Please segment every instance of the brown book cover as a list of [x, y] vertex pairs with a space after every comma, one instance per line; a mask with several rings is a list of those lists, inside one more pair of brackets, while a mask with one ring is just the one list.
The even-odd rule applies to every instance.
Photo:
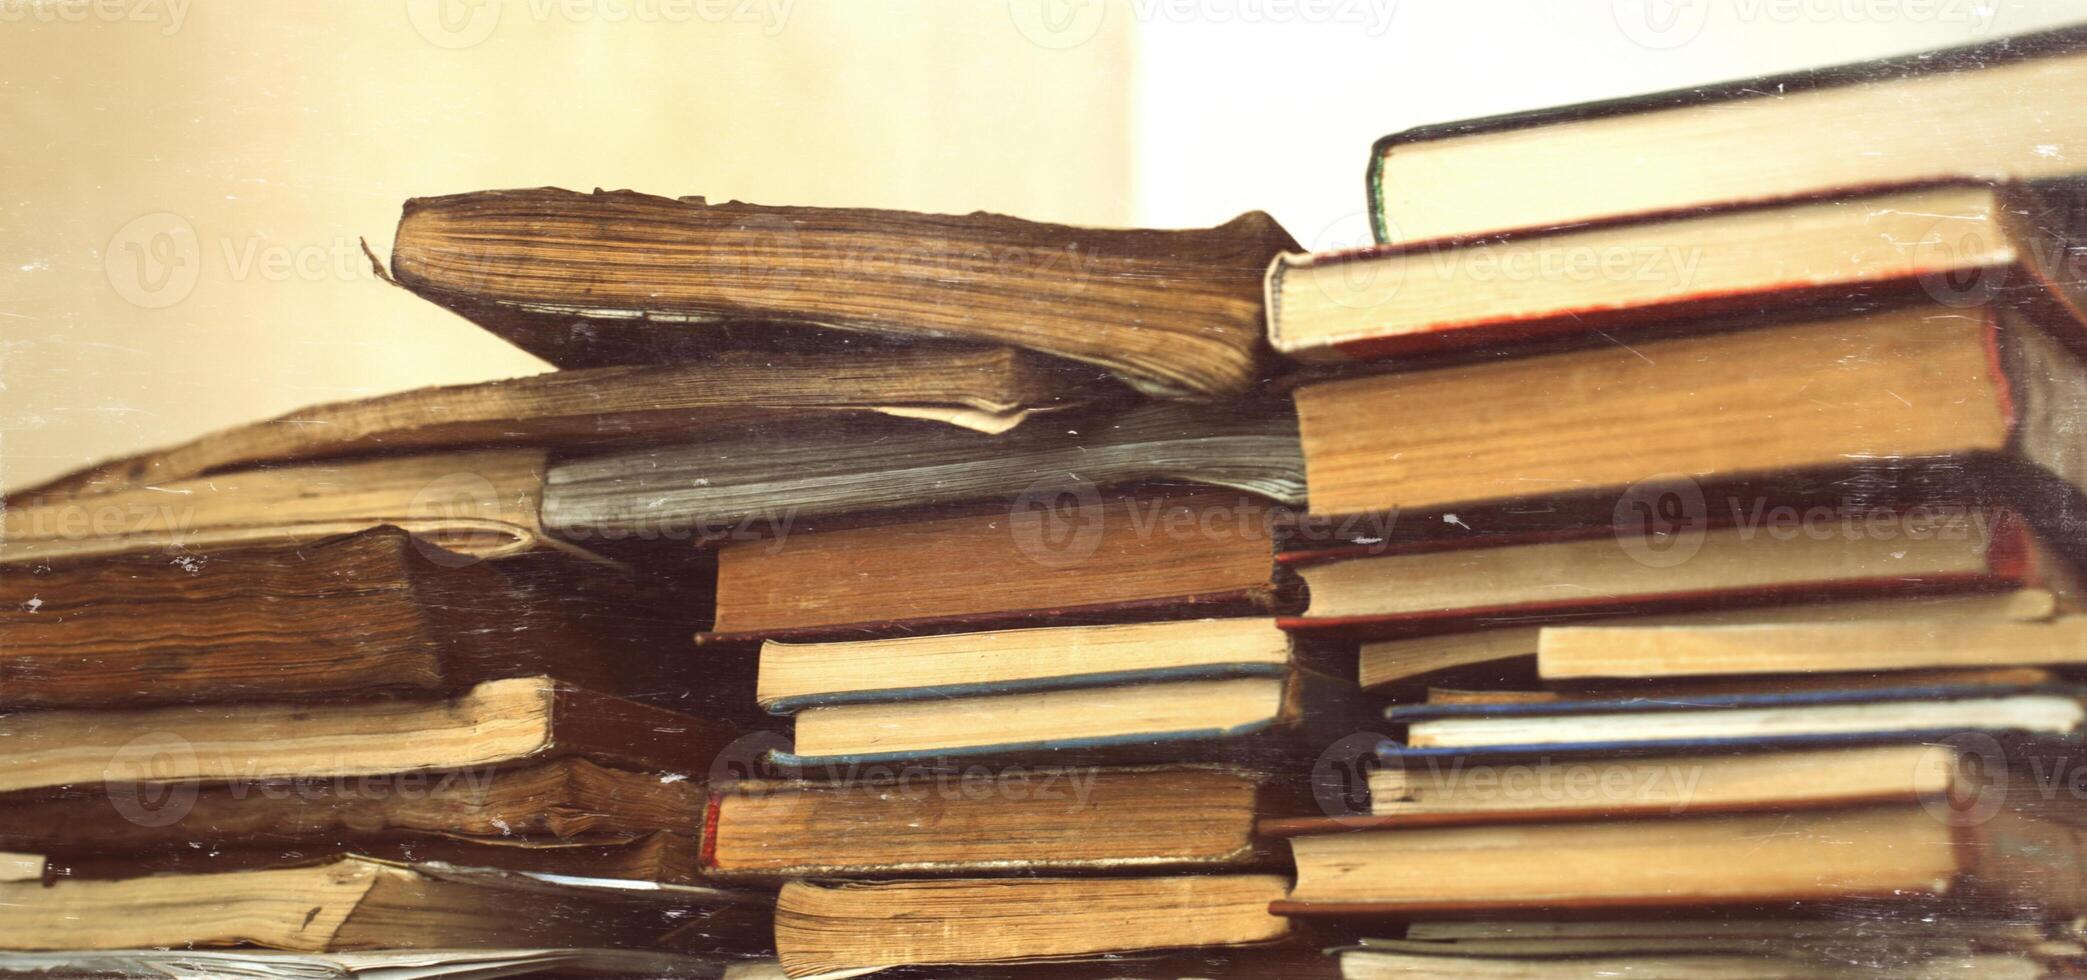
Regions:
[[[665, 689], [678, 673], [664, 644], [684, 641], [688, 627], [701, 622], [623, 569], [554, 552], [519, 557], [496, 568], [416, 540], [395, 526], [303, 544], [217, 549], [174, 557], [125, 555], [32, 564], [0, 563], [0, 705], [23, 707], [99, 707], [195, 701], [256, 701], [451, 693], [489, 679], [544, 674], [605, 694], [650, 695]], [[736, 690], [693, 691], [694, 700], [728, 706]]]
[[842, 208], [774, 207], [659, 197], [624, 191], [584, 194], [546, 187], [450, 195], [407, 201], [395, 239], [391, 273], [399, 283], [561, 367], [681, 360], [740, 345], [826, 350], [892, 341], [959, 341], [1021, 347], [1097, 366], [1149, 394], [1204, 398], [1246, 392], [1265, 372], [1260, 279], [1271, 257], [1296, 245], [1266, 214], [1250, 213], [1216, 228], [1173, 231], [1075, 228], [982, 213], [959, 216]]
[[719, 551], [717, 623], [699, 642], [723, 643], [773, 639], [857, 638], [917, 631], [954, 632], [1048, 620], [1061, 625], [1199, 616], [1263, 614], [1285, 606], [1286, 596], [1275, 580], [1272, 545], [1279, 511], [1262, 498], [1197, 489], [1153, 489], [1134, 492], [1052, 491], [1001, 505], [973, 504], [953, 515], [730, 544]]

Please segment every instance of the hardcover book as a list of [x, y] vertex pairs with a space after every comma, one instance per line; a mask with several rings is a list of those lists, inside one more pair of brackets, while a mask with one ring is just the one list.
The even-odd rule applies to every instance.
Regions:
[[1148, 489], [1110, 494], [1056, 491], [1007, 503], [971, 505], [951, 514], [727, 544], [718, 551], [717, 621], [705, 644], [763, 640], [863, 638], [917, 632], [949, 632], [1026, 624], [1045, 617], [1062, 624], [1178, 619], [1188, 616], [1265, 615], [1282, 607], [1284, 597], [1275, 579], [1273, 543], [1279, 511], [1260, 497], [1193, 489]]
[[[544, 675], [607, 694], [644, 694], [662, 690], [674, 675], [661, 644], [681, 640], [692, 618], [650, 598], [650, 588], [617, 568], [551, 551], [495, 566], [468, 562], [386, 526], [309, 544], [223, 549], [178, 557], [130, 555], [0, 565], [0, 703], [13, 707], [112, 707], [169, 702], [297, 700], [392, 694], [440, 696], [495, 678]], [[722, 707], [730, 700], [714, 689], [693, 697]]]
[[833, 350], [882, 341], [958, 341], [1025, 348], [1097, 366], [1147, 394], [1196, 398], [1236, 395], [1250, 389], [1264, 374], [1260, 276], [1272, 256], [1296, 245], [1266, 214], [1250, 213], [1216, 228], [1174, 231], [1073, 228], [981, 213], [957, 217], [864, 209], [773, 207], [657, 197], [625, 191], [585, 194], [548, 188], [451, 195], [407, 201], [395, 238], [391, 272], [399, 283], [561, 367], [695, 359], [714, 350], [748, 346]]
[[759, 426], [705, 436], [698, 442], [558, 461], [548, 471], [543, 508], [544, 526], [575, 541], [684, 528], [726, 537], [756, 529], [773, 535], [871, 522], [880, 515], [993, 499], [1012, 501], [1160, 483], [1236, 490], [1302, 506], [1306, 489], [1295, 419], [1286, 401], [1222, 407], [1165, 402], [1066, 413], [996, 436], [926, 422], [842, 421]]
[[2087, 83], [2087, 29], [2071, 27], [1940, 51], [1529, 112], [1424, 126], [1383, 137], [1372, 149], [1366, 187], [1378, 242], [1484, 235], [1510, 228], [1565, 225], [1615, 215], [1690, 208], [1720, 202], [1783, 197], [1828, 188], [1973, 175], [2007, 180], [2067, 175], [2078, 169], [2087, 134], [2070, 110], [2069, 95]]
[[1340, 252], [1280, 255], [1268, 270], [1269, 320], [1272, 346], [1294, 359], [1320, 363], [1409, 358], [1436, 352], [1498, 351], [1549, 337], [1586, 335], [1590, 321], [1612, 336], [1718, 314], [1926, 294], [1960, 306], [1992, 299], [2040, 301], [2057, 308], [2051, 322], [2080, 322], [2081, 278], [2067, 249], [2082, 237], [2082, 185], [2077, 178], [2011, 185], [1953, 181], [1884, 187], [1843, 188], [1792, 199], [1755, 201], [1514, 230], [1472, 239], [1437, 239]]
[[[1419, 526], [1451, 513], [1468, 526], [1541, 525], [1614, 513], [1640, 484], [1693, 482], [1712, 501], [1722, 494], [1810, 505], [1867, 493], [1873, 503], [1976, 491], [2028, 501], [2059, 494], [2075, 498], [2087, 472], [2066, 422], [2087, 408], [2087, 365], [2057, 334], [2078, 329], [2070, 318], [2046, 330], [2012, 309], [1926, 301], [1838, 315], [1740, 319], [1711, 330], [1408, 372], [1314, 382], [1295, 391], [1313, 514], [1324, 517], [1393, 510]], [[1599, 340], [1599, 323], [1589, 323], [1586, 338]]]

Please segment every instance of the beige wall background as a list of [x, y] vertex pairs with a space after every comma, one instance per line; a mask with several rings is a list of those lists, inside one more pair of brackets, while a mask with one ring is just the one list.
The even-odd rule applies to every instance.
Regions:
[[1253, 207], [1270, 211], [1307, 245], [1327, 248], [1365, 242], [1360, 176], [1371, 139], [1403, 126], [1972, 42], [2087, 18], [2084, 0], [876, 0], [0, 0], [0, 488], [25, 486], [97, 459], [159, 446], [320, 401], [532, 373], [546, 366], [370, 275], [356, 238], [386, 255], [401, 201], [411, 196], [512, 186], [608, 187], [774, 203], [997, 211], [1085, 224], [1207, 225]]
[[386, 256], [401, 202], [410, 196], [513, 186], [609, 187], [775, 203], [878, 206], [956, 212], [983, 209], [1082, 223], [1125, 224], [1130, 220], [1127, 22], [1056, 48], [1037, 44], [1001, 2], [823, 3], [810, 0], [307, 2], [300, 0], [127, 0], [102, 8], [0, 1], [0, 420], [0, 487], [22, 487], [101, 457], [150, 448], [320, 401], [532, 373], [547, 366], [371, 275], [357, 236]]

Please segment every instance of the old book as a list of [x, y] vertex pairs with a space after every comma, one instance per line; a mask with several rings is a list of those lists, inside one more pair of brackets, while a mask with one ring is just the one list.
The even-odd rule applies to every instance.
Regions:
[[190, 705], [110, 711], [79, 709], [21, 712], [0, 716], [0, 792], [88, 785], [198, 781], [241, 782], [363, 776], [504, 765], [575, 756], [622, 768], [685, 774], [702, 774], [738, 732], [722, 723], [573, 688], [541, 676], [486, 681], [449, 700], [322, 704]]
[[27, 495], [127, 489], [260, 465], [364, 455], [534, 445], [597, 449], [618, 444], [685, 440], [689, 432], [761, 420], [880, 413], [930, 419], [990, 432], [1005, 431], [1032, 413], [1086, 398], [1088, 383], [1047, 359], [1004, 348], [907, 350], [807, 356], [723, 354], [698, 363], [563, 371], [485, 383], [420, 389], [372, 398], [311, 406], [274, 419], [217, 432], [176, 447], [100, 464], [23, 492]]
[[65, 560], [42, 565], [0, 564], [0, 706], [112, 706], [172, 702], [300, 699], [373, 694], [444, 694], [486, 679], [543, 674], [611, 695], [646, 692], [663, 687], [671, 670], [656, 644], [687, 618], [653, 606], [667, 629], [620, 628], [632, 606], [647, 609], [630, 577], [598, 563], [549, 552], [500, 571], [487, 564], [458, 564], [454, 555], [415, 541], [395, 526], [310, 543], [227, 549], [181, 557], [129, 555]]
[[1386, 762], [1465, 754], [1480, 748], [1499, 755], [1532, 755], [1568, 747], [1575, 755], [1610, 750], [1758, 749], [1768, 747], [1862, 741], [1885, 742], [1942, 738], [1962, 731], [2068, 740], [2078, 735], [2087, 714], [2075, 689], [1968, 687], [1956, 688], [1895, 688], [1781, 692], [1764, 689], [1678, 700], [1660, 698], [1594, 699], [1531, 703], [1398, 705], [1386, 710], [1389, 720], [1405, 726], [1404, 744], [1387, 743], [1378, 753]]
[[[2078, 948], [2039, 921], [2007, 916], [2006, 911], [1951, 910], [1952, 914], [1877, 914], [1877, 910], [1845, 905], [1773, 917], [1741, 917], [1724, 910], [1710, 910], [1716, 917], [1695, 914], [1608, 918], [1437, 920], [1408, 923], [1403, 941], [1365, 939], [1358, 949], [1457, 958], [1426, 963], [1400, 962], [1400, 968], [1423, 971], [1418, 976], [1549, 976], [1551, 971], [1588, 970], [1579, 975], [1634, 975], [1710, 978], [1987, 975], [2030, 978], [2049, 975], [2034, 961], [2042, 957], [2065, 958]], [[1674, 956], [1740, 955], [1751, 967], [1706, 969], [1707, 960], [1675, 961]], [[1776, 963], [1765, 956], [1796, 957], [1796, 962]]]
[[[1748, 606], [1664, 614], [1578, 617], [1559, 621], [1566, 624], [1593, 623], [1623, 627], [1693, 626], [1900, 621], [1925, 622], [1963, 619], [2001, 623], [2037, 621], [2054, 616], [2059, 607], [2056, 595], [2042, 588], [2019, 588], [2005, 591], [1897, 596], [1829, 602], [1807, 602], [1800, 598], [1788, 605]], [[1539, 622], [1446, 633], [1367, 641], [1360, 644], [1358, 672], [1363, 687], [1385, 688], [1410, 684], [1444, 673], [1487, 667], [1496, 673], [1509, 669], [1534, 676], [1535, 660], [1545, 624]]]
[[0, 882], [32, 881], [41, 880], [46, 869], [46, 859], [44, 855], [12, 852], [0, 852]]
[[1762, 678], [1742, 675], [1653, 681], [1624, 681], [1533, 689], [1448, 687], [1430, 684], [1425, 691], [1426, 704], [1487, 704], [1558, 703], [1594, 699], [1637, 700], [1657, 698], [1679, 700], [1771, 692], [1780, 694], [1951, 687], [2042, 687], [2063, 685], [2067, 679], [2054, 669], [2038, 667], [1977, 667], [1924, 670], [1780, 675], [1765, 683]]
[[1251, 675], [1279, 676], [1287, 672], [1293, 659], [1291, 638], [1266, 617], [1035, 628], [821, 643], [763, 643], [755, 698], [770, 712], [784, 714], [824, 704], [992, 694], [1156, 680]]
[[[1375, 236], [1383, 242], [1471, 236], [1517, 227], [1571, 224], [1617, 214], [1681, 209], [1718, 202], [1778, 197], [1824, 188], [1972, 174], [2013, 179], [2064, 175], [2076, 170], [2087, 133], [2071, 115], [2065, 95], [2087, 83], [2087, 31], [2069, 28], [1943, 51], [1523, 113], [1420, 127], [1382, 138], [1371, 151], [1368, 185]], [[1534, 173], [1528, 161], [1539, 158], [1546, 164]]]
[[789, 426], [763, 426], [705, 438], [696, 443], [558, 462], [548, 472], [543, 511], [544, 526], [574, 541], [645, 532], [727, 537], [752, 529], [781, 535], [828, 518], [997, 498], [1008, 500], [1111, 486], [1163, 482], [1240, 490], [1296, 506], [1304, 503], [1304, 477], [1294, 418], [1286, 402], [1227, 409], [1173, 402], [1057, 415], [1048, 422], [993, 436], [925, 423], [827, 421]]
[[655, 942], [692, 914], [711, 919], [719, 941], [736, 935], [739, 950], [762, 949], [766, 896], [689, 886], [640, 889], [435, 865], [403, 865], [351, 857], [302, 867], [104, 880], [63, 880], [48, 886], [33, 882], [0, 884], [0, 899], [10, 911], [0, 919], [0, 948], [24, 950], [117, 950], [159, 946], [264, 946], [297, 951], [613, 946], [643, 947]]
[[[1813, 532], [1774, 530], [1744, 524], [1694, 525], [1692, 534], [1653, 543], [1633, 529], [1598, 528], [1539, 534], [1502, 534], [1413, 546], [1292, 553], [1282, 557], [1304, 579], [1311, 596], [1304, 615], [1281, 620], [1291, 630], [1390, 637], [1631, 613], [1658, 613], [1847, 600], [2046, 590], [2068, 609], [2077, 603], [2076, 573], [2012, 512], [1942, 506], [1817, 512]], [[1689, 547], [1687, 554], [1657, 549]]]
[[379, 950], [333, 953], [314, 953], [250, 948], [81, 951], [0, 953], [0, 974], [22, 974], [53, 980], [131, 980], [143, 977], [238, 977], [247, 980], [481, 980], [491, 977], [643, 976], [651, 978], [738, 977], [729, 970], [746, 960], [743, 955], [721, 956], [639, 949], [557, 948], [523, 945], [513, 949]]
[[[144, 787], [97, 782], [60, 792], [14, 793], [0, 798], [0, 846], [64, 855], [134, 855], [183, 851], [206, 854], [258, 841], [363, 843], [382, 840], [428, 843], [445, 840], [461, 842], [614, 843], [659, 834], [701, 837], [707, 796], [698, 773], [670, 774], [613, 769], [574, 756], [516, 765], [408, 771], [351, 777], [303, 776], [227, 784], [164, 784]], [[174, 814], [179, 820], [137, 819], [141, 809]]]
[[1869, 938], [1911, 945], [1930, 940], [1946, 943], [1968, 943], [1987, 950], [2023, 949], [2038, 946], [2072, 929], [2054, 929], [2033, 919], [1969, 915], [1905, 917], [1848, 915], [1850, 908], [1824, 908], [1813, 914], [1748, 916], [1736, 914], [1617, 917], [1436, 919], [1408, 923], [1405, 939], [1425, 942], [1601, 940], [1677, 940], [1712, 942], [1764, 940], [1793, 944], [1835, 943]]
[[1961, 942], [1957, 949], [1936, 950], [1933, 942], [1910, 947], [1874, 940], [1816, 948], [1764, 941], [1715, 943], [1599, 940], [1540, 944], [1436, 943], [1384, 940], [1336, 950], [1342, 976], [1351, 980], [1532, 980], [1570, 980], [1623, 976], [1661, 977], [1665, 980], [1836, 980], [1853, 977], [1938, 977], [1969, 975], [2005, 980], [2040, 980], [2054, 975], [2051, 962], [2025, 952], [1987, 952]]
[[[1201, 947], [1168, 952], [1107, 953], [1070, 959], [1057, 958], [990, 967], [972, 966], [963, 969], [962, 980], [1266, 980], [1341, 980], [1337, 962], [1315, 950], [1293, 943], [1278, 946], [1228, 947]], [[786, 980], [789, 976], [779, 960], [770, 959], [735, 965], [727, 969], [722, 980]], [[950, 976], [939, 969], [902, 967], [877, 972], [879, 976], [917, 980]], [[862, 975], [860, 971], [846, 970], [813, 976], [839, 978]]]
[[1978, 788], [1979, 772], [1967, 779], [1959, 772], [1957, 752], [1948, 745], [1894, 744], [1737, 753], [1562, 757], [1508, 764], [1462, 759], [1423, 759], [1410, 766], [1378, 768], [1367, 777], [1371, 814], [1387, 818], [1386, 827], [1424, 825], [1430, 817], [1484, 815], [1494, 819], [1542, 819], [1569, 814], [1656, 815], [1829, 806], [1892, 801], [1945, 800], [1953, 791], [1967, 801]]
[[1092, 758], [1164, 761], [1237, 761], [1261, 765], [1294, 756], [1313, 735], [1339, 729], [1345, 735], [1359, 723], [1350, 683], [1295, 665], [1279, 675], [1218, 675], [1198, 678], [954, 697], [929, 694], [909, 700], [846, 703], [807, 707], [796, 713], [794, 748], [770, 754], [779, 765], [794, 769], [834, 769], [873, 764], [922, 762], [976, 756], [1035, 756], [1067, 764]]
[[1692, 678], [1710, 676], [1895, 671], [2011, 666], [2078, 666], [2087, 661], [2087, 617], [2067, 616], [2043, 622], [2019, 623], [1966, 620], [1807, 624], [1546, 628], [1539, 645], [1538, 668], [1546, 680], [1570, 684], [1618, 678]]
[[[1393, 510], [1423, 518], [1448, 511], [1481, 529], [1498, 521], [1493, 512], [1524, 498], [1544, 496], [1562, 513], [1575, 500], [1604, 515], [1631, 505], [1630, 488], [1659, 479], [1662, 493], [1693, 480], [1711, 510], [1744, 509], [1768, 491], [1785, 501], [1851, 494], [1849, 473], [1875, 472], [1877, 484], [1903, 494], [2019, 469], [2053, 475], [2069, 487], [2087, 486], [2087, 466], [2064, 430], [2087, 401], [2087, 368], [2071, 350], [2012, 311], [1926, 302], [1818, 319], [1745, 325], [1749, 327], [1402, 373], [1305, 384], [1295, 392], [1314, 515]], [[1721, 502], [1720, 488], [1741, 488]]]
[[34, 562], [126, 553], [172, 553], [233, 547], [307, 543], [383, 525], [397, 526], [464, 561], [518, 555], [543, 546], [585, 552], [544, 535], [538, 521], [546, 457], [544, 449], [490, 449], [340, 462], [314, 463], [236, 471], [108, 492], [47, 495], [8, 503], [0, 528], [0, 562]]
[[687, 358], [725, 346], [801, 343], [826, 351], [881, 339], [958, 341], [1021, 347], [1099, 366], [1146, 393], [1204, 397], [1244, 392], [1263, 375], [1260, 276], [1272, 256], [1296, 245], [1269, 217], [1256, 211], [1212, 229], [1171, 231], [1072, 228], [980, 213], [960, 217], [862, 209], [767, 207], [620, 192], [585, 194], [547, 188], [452, 195], [408, 201], [395, 237], [391, 271], [399, 283], [564, 368]]
[[1474, 239], [1434, 240], [1323, 254], [1286, 254], [1271, 265], [1268, 279], [1271, 342], [1278, 351], [1298, 360], [1332, 363], [1416, 355], [1443, 350], [1493, 350], [1549, 335], [1584, 334], [1591, 319], [1613, 336], [1628, 328], [1670, 325], [1682, 317], [1875, 296], [1930, 294], [1954, 303], [2031, 297], [2048, 288], [2077, 306], [2079, 285], [2067, 256], [2068, 244], [2082, 237], [2080, 182], [1999, 185], [1958, 181], [1877, 188], [1852, 188], [1791, 199], [1620, 217], [1559, 227], [1538, 227]]
[[1916, 802], [1773, 813], [1362, 830], [1347, 830], [1337, 821], [1292, 840], [1298, 882], [1274, 910], [1285, 915], [1416, 915], [1541, 909], [1674, 908], [1866, 899], [1910, 902], [1970, 895], [2072, 915], [2087, 902], [2087, 855], [2080, 829], [2003, 810], [1983, 820], [1952, 820]]
[[1268, 614], [1281, 600], [1274, 577], [1272, 540], [1277, 510], [1263, 499], [1238, 494], [1174, 490], [1110, 494], [1057, 492], [998, 506], [981, 505], [953, 515], [730, 544], [719, 551], [715, 632], [706, 643], [765, 639], [865, 637], [924, 630], [983, 629], [1049, 615], [1064, 623], [1173, 618], [1196, 615]]
[[771, 879], [882, 876], [946, 873], [985, 875], [1139, 869], [1215, 869], [1266, 866], [1270, 856], [1255, 834], [1255, 820], [1281, 811], [1294, 795], [1258, 773], [1228, 767], [1019, 769], [979, 776], [911, 774], [882, 781], [755, 787], [720, 793], [712, 801], [705, 867], [712, 876]]
[[1204, 876], [1124, 878], [1041, 878], [820, 884], [796, 881], [783, 886], [776, 908], [776, 950], [788, 976], [801, 977], [834, 970], [899, 966], [988, 964], [1186, 947], [1262, 944], [1281, 941], [1291, 934], [1290, 922], [1267, 911], [1270, 903], [1282, 898], [1286, 883], [1283, 877], [1260, 875], [1212, 875]]
[[484, 868], [529, 875], [551, 875], [660, 884], [704, 885], [700, 839], [666, 832], [619, 839], [567, 840], [506, 837], [454, 838], [437, 836], [420, 838], [361, 836], [291, 840], [244, 840], [207, 850], [191, 846], [126, 854], [86, 851], [51, 855], [51, 879], [110, 880], [169, 874], [204, 874], [297, 867], [349, 857], [399, 863]]

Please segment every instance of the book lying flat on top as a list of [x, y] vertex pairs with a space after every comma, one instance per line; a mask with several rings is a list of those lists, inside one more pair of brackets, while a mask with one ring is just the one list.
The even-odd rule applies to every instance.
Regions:
[[574, 756], [629, 769], [685, 774], [706, 773], [719, 752], [740, 733], [724, 723], [577, 689], [543, 676], [486, 681], [448, 700], [189, 705], [121, 710], [67, 709], [0, 714], [0, 792], [134, 782], [255, 781], [357, 776], [502, 765]]
[[[1789, 604], [1708, 609], [1677, 613], [1579, 617], [1562, 621], [1565, 625], [1633, 629], [1708, 627], [1746, 625], [1962, 621], [1993, 624], [2034, 622], [2049, 619], [2059, 611], [2058, 597], [2039, 587], [1957, 594], [1922, 594], [1824, 602], [1797, 600]], [[1534, 675], [1542, 634], [1550, 627], [1540, 622], [1365, 642], [1360, 645], [1358, 675], [1364, 688], [1407, 685], [1446, 673], [1491, 670], [1496, 675], [1507, 670]]]
[[1949, 302], [2036, 298], [2077, 308], [2082, 291], [2066, 249], [2082, 236], [2081, 182], [2074, 180], [2002, 186], [1966, 181], [1846, 189], [1769, 202], [1745, 201], [1714, 207], [1512, 231], [1477, 239], [1430, 240], [1342, 252], [1280, 256], [1268, 278], [1271, 342], [1278, 351], [1298, 360], [1337, 363], [1449, 350], [1498, 348], [1549, 335], [1583, 333], [1590, 318], [1615, 337], [1632, 328], [1670, 326], [1682, 318], [1869, 296], [1930, 294]]
[[2073, 319], [2053, 320], [2047, 330], [2017, 310], [1928, 301], [1799, 320], [1744, 317], [1678, 336], [1615, 341], [1592, 319], [1579, 325], [1591, 346], [1529, 356], [1305, 384], [1295, 392], [1313, 514], [1326, 517], [1393, 510], [1426, 524], [1445, 511], [1478, 528], [1503, 522], [1510, 507], [1556, 523], [1577, 505], [1604, 516], [1626, 503], [1626, 489], [1657, 478], [1694, 480], [1718, 506], [1721, 488], [1736, 487], [1742, 500], [1767, 495], [1789, 502], [1821, 502], [1870, 484], [1904, 495], [1939, 493], [1952, 484], [2033, 473], [2076, 494], [2087, 472], [2063, 421], [2087, 409], [2087, 367], [2057, 334], [2080, 330]]
[[[109, 707], [166, 702], [301, 699], [378, 694], [442, 695], [493, 678], [544, 674], [609, 695], [660, 689], [670, 667], [646, 641], [663, 642], [677, 619], [647, 605], [637, 584], [612, 567], [549, 551], [503, 567], [458, 563], [452, 555], [387, 526], [309, 544], [226, 549], [169, 558], [135, 555], [64, 560], [40, 565], [0, 563], [0, 705], [17, 707]], [[658, 618], [666, 629], [653, 629], [625, 615], [632, 611]]]
[[9, 910], [0, 920], [0, 948], [20, 950], [115, 950], [157, 946], [233, 946], [251, 944], [298, 951], [500, 948], [527, 946], [647, 946], [695, 914], [711, 921], [713, 941], [751, 953], [765, 947], [766, 896], [696, 886], [625, 887], [614, 881], [572, 879], [435, 865], [403, 865], [351, 857], [301, 867], [86, 881], [0, 883], [0, 900]]
[[773, 534], [831, 525], [829, 518], [990, 499], [1158, 482], [1239, 490], [1297, 506], [1305, 500], [1304, 474], [1294, 415], [1283, 401], [1224, 408], [1204, 404], [1162, 403], [1065, 413], [1011, 432], [990, 435], [933, 424], [872, 421], [771, 425], [706, 436], [691, 444], [560, 461], [548, 470], [543, 509], [545, 527], [576, 540], [681, 526], [722, 531], [790, 522]]
[[1268, 216], [1255, 212], [1211, 229], [1169, 231], [1074, 228], [981, 213], [958, 216], [861, 209], [773, 207], [657, 197], [625, 191], [583, 194], [548, 188], [451, 195], [407, 201], [395, 238], [391, 270], [399, 283], [562, 367], [691, 359], [722, 348], [799, 344], [814, 350], [836, 350], [884, 340], [960, 341], [1027, 348], [1101, 367], [1146, 393], [1203, 398], [1244, 392], [1264, 375], [1260, 278], [1270, 258], [1296, 245]]
[[1372, 221], [1378, 242], [1471, 236], [1536, 225], [1566, 225], [1612, 215], [1688, 208], [1720, 202], [1781, 197], [1821, 189], [1972, 174], [2001, 180], [2065, 175], [2078, 169], [2087, 137], [2068, 97], [2087, 83], [2087, 30], [2075, 27], [1948, 50], [1605, 101], [1421, 127], [1382, 138], [1372, 150], [1368, 180]]
[[542, 449], [487, 449], [249, 469], [106, 492], [46, 496], [19, 502], [10, 500], [0, 523], [0, 562], [36, 562], [125, 553], [171, 554], [231, 547], [310, 543], [383, 525], [394, 525], [464, 560], [502, 558], [548, 547], [588, 554], [544, 533], [538, 520], [547, 452]]
[[1189, 947], [1269, 944], [1291, 936], [1290, 922], [1269, 912], [1269, 904], [1282, 898], [1287, 880], [1272, 875], [1205, 875], [1180, 877], [967, 879], [825, 884], [797, 881], [783, 886], [776, 908], [776, 947], [787, 976], [800, 977], [841, 969], [923, 965], [949, 966], [1030, 961]]
[[929, 419], [994, 433], [1015, 426], [1031, 413], [1090, 398], [1093, 381], [1047, 358], [1003, 348], [925, 349], [813, 355], [723, 354], [698, 363], [563, 371], [476, 384], [427, 388], [365, 399], [309, 406], [283, 416], [203, 436], [183, 445], [92, 466], [17, 494], [21, 497], [127, 489], [259, 465], [373, 454], [534, 445], [582, 448], [683, 439], [690, 431], [757, 420], [876, 413]]
[[2042, 590], [2053, 594], [2061, 610], [2077, 605], [2076, 573], [2013, 512], [1939, 505], [1819, 513], [1821, 523], [1797, 532], [1723, 522], [1717, 514], [1657, 541], [1632, 528], [1583, 527], [1550, 533], [1509, 533], [1409, 544], [1284, 553], [1279, 559], [1302, 577], [1311, 595], [1305, 613], [1279, 622], [1296, 631], [1387, 637], [1473, 629], [1508, 623], [1528, 625], [1590, 616], [1849, 600]]
[[1300, 794], [1255, 771], [1225, 767], [1170, 767], [1022, 769], [993, 775], [987, 784], [958, 775], [827, 784], [805, 783], [754, 786], [717, 793], [711, 802], [703, 870], [713, 877], [760, 879], [897, 876], [936, 873], [987, 875], [1086, 871], [1240, 869], [1268, 868], [1272, 856], [1255, 832], [1255, 821], [1300, 807]]
[[727, 544], [718, 551], [716, 624], [703, 643], [766, 639], [850, 639], [929, 631], [971, 630], [1026, 623], [1045, 615], [1067, 623], [1163, 619], [1197, 615], [1266, 615], [1285, 600], [1274, 580], [1273, 543], [1277, 510], [1263, 498], [1208, 490], [1148, 489], [1122, 493], [1053, 493], [1015, 501], [969, 505], [951, 514]]
[[1397, 705], [1385, 710], [1388, 720], [1406, 726], [1402, 742], [1386, 742], [1378, 754], [1387, 763], [1441, 756], [1475, 755], [1509, 756], [1612, 751], [1700, 751], [1855, 743], [1907, 742], [1971, 731], [2047, 739], [2076, 739], [2087, 713], [2076, 688], [2015, 688], [1974, 685], [1960, 687], [1863, 689], [1706, 695], [1688, 699], [1616, 698], [1515, 703]]
[[1944, 898], [2004, 902], [2069, 915], [2087, 906], [2087, 839], [2077, 827], [2002, 810], [1983, 820], [1958, 820], [1946, 805], [1901, 802], [1836, 808], [1633, 819], [1495, 823], [1478, 816], [1471, 825], [1358, 830], [1337, 819], [1290, 827], [1298, 878], [1288, 897], [1272, 907], [1283, 915], [1396, 916], [1548, 909], [1685, 908], [1869, 899], [1907, 904]]

